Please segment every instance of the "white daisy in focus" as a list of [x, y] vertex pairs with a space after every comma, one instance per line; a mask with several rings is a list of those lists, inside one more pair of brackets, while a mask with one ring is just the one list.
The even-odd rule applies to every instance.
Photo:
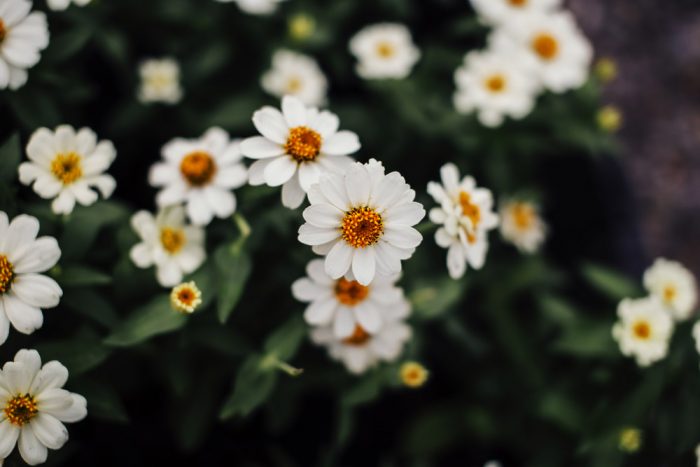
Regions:
[[344, 175], [326, 174], [309, 192], [310, 206], [304, 210], [303, 217], [307, 222], [300, 227], [298, 237], [300, 242], [312, 246], [317, 254], [326, 255], [324, 269], [332, 279], [340, 279], [351, 271], [353, 279], [365, 286], [370, 285], [377, 273], [386, 276], [400, 273], [402, 260], [409, 259], [422, 240], [422, 235], [413, 227], [426, 215], [422, 205], [414, 201], [415, 193], [397, 171], [386, 174], [383, 165], [372, 158], [368, 164], [355, 163]]
[[47, 4], [50, 9], [55, 11], [59, 11], [67, 9], [70, 5], [72, 3], [80, 7], [88, 5], [93, 0], [47, 0]]
[[1, 0], [0, 5], [0, 89], [8, 88], [12, 90], [16, 90], [25, 84], [28, 76], [27, 70], [37, 64], [40, 60], [40, 52], [48, 46], [49, 40], [49, 33], [46, 17], [43, 12], [30, 12], [33, 3], [28, 0]]
[[483, 267], [488, 249], [488, 232], [499, 225], [499, 217], [493, 210], [493, 198], [490, 190], [477, 187], [474, 179], [468, 175], [460, 180], [459, 170], [453, 163], [447, 163], [441, 169], [442, 184], [430, 181], [427, 191], [440, 206], [432, 209], [429, 214], [430, 220], [440, 226], [435, 235], [436, 242], [440, 247], [448, 249], [447, 258], [448, 272], [453, 279], [461, 278], [466, 271], [468, 263], [474, 270]]
[[0, 345], [4, 343], [8, 336], [10, 323], [18, 331], [24, 334], [30, 334], [41, 327], [43, 323], [42, 308], [52, 308], [57, 306], [63, 291], [54, 280], [40, 273], [44, 272], [55, 266], [61, 255], [57, 241], [52, 237], [37, 237], [39, 230], [39, 221], [32, 216], [18, 215], [10, 223], [6, 214], [0, 210]]
[[174, 310], [183, 314], [192, 314], [202, 302], [201, 298], [202, 294], [194, 281], [183, 283], [173, 288], [170, 295], [171, 306]]
[[643, 279], [644, 285], [648, 292], [657, 297], [666, 307], [676, 321], [682, 321], [688, 319], [695, 310], [697, 303], [697, 285], [694, 275], [679, 262], [658, 258], [650, 268], [645, 271]]
[[640, 367], [645, 367], [665, 357], [668, 351], [669, 342], [674, 328], [673, 320], [666, 311], [662, 303], [654, 296], [640, 299], [625, 299], [619, 305], [617, 310], [619, 321], [613, 326], [612, 335], [619, 345], [624, 356], [633, 356]]
[[420, 57], [420, 51], [413, 43], [411, 34], [407, 27], [401, 24], [387, 23], [381, 23], [365, 27], [350, 40], [349, 47], [351, 52], [358, 60], [356, 70], [359, 76], [365, 79], [401, 79], [407, 77]]
[[310, 303], [303, 316], [308, 324], [314, 326], [331, 326], [335, 338], [346, 338], [352, 335], [357, 325], [371, 334], [377, 333], [381, 329], [383, 322], [383, 314], [386, 309], [399, 310], [400, 315], [407, 314], [410, 306], [401, 289], [395, 285], [398, 275], [376, 277], [368, 287], [354, 280], [342, 277], [334, 280], [325, 272], [323, 259], [314, 259], [307, 266], [307, 276], [292, 283], [292, 291], [295, 298], [301, 301]]
[[293, 209], [301, 205], [310, 187], [317, 182], [323, 173], [343, 173], [354, 160], [347, 156], [359, 150], [360, 144], [356, 133], [348, 131], [338, 131], [339, 118], [333, 113], [305, 107], [299, 98], [286, 95], [282, 100], [282, 112], [269, 106], [264, 107], [255, 112], [252, 119], [255, 126], [262, 136], [249, 137], [241, 143], [241, 152], [247, 157], [258, 160], [249, 167], [249, 181], [251, 185], [282, 186], [282, 202], [284, 206]]
[[573, 16], [567, 11], [547, 14], [535, 13], [518, 17], [518, 21], [512, 21], [494, 31], [490, 39], [490, 45], [494, 51], [512, 56], [522, 55], [527, 68], [547, 90], [558, 93], [581, 87], [588, 79], [593, 53], [590, 43], [577, 26]]
[[21, 183], [33, 186], [34, 191], [44, 199], [53, 199], [52, 209], [55, 214], [69, 214], [73, 211], [76, 201], [83, 206], [90, 206], [98, 200], [97, 189], [105, 199], [110, 197], [116, 186], [114, 178], [104, 173], [110, 167], [116, 156], [116, 150], [110, 140], [98, 141], [95, 133], [88, 128], [82, 128], [76, 132], [74, 128], [68, 125], [61, 125], [53, 132], [46, 128], [40, 128], [32, 134], [26, 149], [29, 160], [19, 165], [19, 178]]
[[300, 99], [305, 105], [318, 106], [325, 102], [328, 84], [326, 78], [315, 59], [309, 56], [287, 50], [278, 50], [272, 57], [272, 68], [261, 77], [261, 85], [265, 91], [274, 96], [281, 98], [286, 95], [294, 96]]
[[499, 211], [500, 225], [500, 231], [503, 238], [514, 245], [522, 252], [531, 254], [537, 252], [546, 238], [547, 230], [547, 226], [540, 215], [538, 206], [531, 202], [510, 200], [502, 204]]
[[247, 180], [247, 171], [242, 162], [242, 157], [238, 141], [230, 141], [227, 133], [219, 128], [211, 128], [199, 139], [188, 139], [176, 138], [165, 145], [162, 149], [163, 161], [153, 165], [149, 174], [149, 181], [152, 186], [163, 187], [156, 197], [156, 203], [160, 208], [186, 203], [187, 216], [195, 225], [208, 225], [214, 217], [225, 218], [231, 216], [236, 211], [236, 199], [231, 190], [243, 186]]
[[227, 3], [236, 2], [241, 10], [246, 13], [254, 15], [268, 15], [275, 12], [279, 4], [285, 0], [215, 0], [222, 3]]
[[0, 373], [0, 422], [0, 459], [7, 458], [17, 444], [22, 460], [31, 466], [47, 462], [48, 449], [58, 450], [68, 441], [69, 435], [64, 423], [72, 423], [80, 421], [87, 416], [87, 400], [82, 396], [63, 389], [69, 375], [68, 371], [59, 361], [52, 361], [42, 365], [41, 359], [37, 351], [23, 349], [18, 352], [13, 361], [5, 363]]
[[470, 0], [472, 5], [479, 16], [485, 23], [493, 25], [498, 25], [515, 20], [521, 15], [534, 12], [545, 13], [552, 12], [562, 4], [561, 0]]
[[185, 224], [185, 211], [180, 205], [159, 211], [156, 217], [146, 211], [139, 211], [131, 218], [131, 225], [142, 241], [131, 248], [130, 257], [136, 266], [144, 269], [155, 265], [157, 279], [162, 287], [173, 287], [181, 282], [184, 274], [188, 274], [196, 271], [206, 258], [206, 253], [204, 247], [205, 234], [203, 228]]
[[465, 114], [476, 112], [479, 120], [483, 125], [490, 127], [500, 126], [506, 116], [516, 119], [521, 119], [528, 115], [534, 108], [536, 96], [539, 90], [539, 84], [530, 73], [524, 71], [522, 60], [523, 54], [506, 55], [502, 53], [486, 52], [470, 52], [465, 56], [463, 64], [455, 71], [455, 81], [457, 88], [453, 98], [454, 105], [458, 112]]
[[144, 103], [161, 102], [169, 104], [175, 104], [181, 100], [183, 93], [180, 82], [180, 68], [178, 62], [170, 58], [163, 58], [161, 59], [150, 59], [143, 62], [139, 65], [140, 86], [138, 92], [138, 99]]

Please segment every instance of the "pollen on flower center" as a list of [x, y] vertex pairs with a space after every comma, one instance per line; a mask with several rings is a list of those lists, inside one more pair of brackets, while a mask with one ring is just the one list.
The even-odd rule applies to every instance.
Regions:
[[637, 338], [645, 340], [650, 338], [651, 334], [651, 326], [647, 321], [641, 320], [635, 323], [632, 328], [634, 334]]
[[463, 191], [459, 193], [459, 203], [462, 209], [462, 214], [470, 219], [474, 228], [476, 228], [479, 223], [481, 219], [481, 212], [479, 206], [471, 202], [471, 194]]
[[0, 254], [0, 295], [4, 294], [9, 288], [14, 278], [13, 266], [11, 262], [8, 260], [7, 256]]
[[287, 154], [291, 155], [297, 162], [314, 161], [320, 152], [322, 141], [321, 135], [315, 131], [305, 126], [299, 126], [290, 129], [288, 137], [284, 147]]
[[495, 93], [499, 93], [505, 90], [506, 86], [506, 80], [504, 76], [500, 74], [495, 74], [488, 77], [484, 82], [485, 86], [490, 92]]
[[676, 298], [677, 294], [677, 290], [675, 286], [671, 284], [669, 284], [664, 288], [663, 293], [663, 297], [666, 302], [671, 302]]
[[217, 169], [216, 163], [210, 154], [204, 151], [195, 151], [185, 156], [180, 165], [180, 171], [189, 184], [196, 187], [200, 187], [209, 183], [216, 173]]
[[344, 278], [340, 278], [335, 285], [335, 294], [338, 301], [345, 305], [354, 306], [363, 301], [369, 295], [369, 287], [365, 286], [356, 281], [350, 281]]
[[7, 35], [7, 29], [6, 29], [4, 21], [0, 18], [0, 44], [3, 42]]
[[358, 324], [356, 324], [353, 334], [343, 340], [343, 344], [354, 346], [360, 346], [365, 344], [372, 337], [363, 327]]
[[520, 7], [527, 5], [528, 1], [529, 0], [508, 0], [508, 2], [511, 6]]
[[6, 403], [4, 411], [6, 417], [9, 422], [14, 425], [20, 427], [27, 423], [38, 414], [37, 402], [34, 398], [28, 394], [15, 396]]
[[292, 94], [296, 93], [300, 91], [302, 87], [302, 82], [298, 77], [294, 76], [293, 76], [288, 79], [288, 80], [286, 84], [286, 89], [287, 93]]
[[161, 230], [160, 240], [163, 247], [169, 254], [174, 254], [181, 250], [184, 245], [186, 241], [186, 237], [182, 229], [177, 229], [166, 227]]
[[523, 230], [527, 230], [532, 227], [535, 219], [535, 213], [533, 207], [525, 203], [516, 203], [512, 208], [512, 214], [515, 224], [519, 229]]
[[384, 228], [381, 216], [374, 210], [368, 207], [355, 208], [346, 213], [342, 221], [341, 230], [343, 239], [354, 248], [363, 248], [375, 244], [383, 234]]
[[545, 60], [553, 60], [557, 55], [559, 51], [559, 44], [555, 37], [547, 33], [540, 33], [532, 40], [532, 48], [539, 56], [541, 58]]
[[382, 58], [386, 59], [390, 58], [395, 55], [396, 51], [394, 45], [388, 42], [384, 41], [380, 42], [376, 45], [376, 51], [378, 55]]
[[73, 183], [82, 177], [83, 172], [82, 171], [81, 156], [74, 152], [70, 152], [68, 153], [61, 153], [57, 154], [51, 163], [51, 171], [55, 177], [61, 181], [65, 186]]

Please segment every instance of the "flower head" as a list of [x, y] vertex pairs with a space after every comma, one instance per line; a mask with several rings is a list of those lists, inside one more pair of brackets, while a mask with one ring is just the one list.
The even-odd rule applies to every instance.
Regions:
[[325, 101], [328, 83], [326, 78], [317, 63], [312, 57], [287, 50], [279, 50], [272, 56], [272, 68], [261, 77], [261, 84], [264, 90], [273, 95], [280, 98], [286, 95], [298, 97], [306, 105], [319, 106]]
[[418, 388], [423, 386], [426, 382], [429, 376], [429, 372], [424, 366], [417, 362], [410, 361], [402, 364], [399, 372], [402, 383], [406, 386], [412, 388]]
[[288, 23], [289, 34], [294, 40], [302, 41], [307, 39], [313, 35], [316, 29], [316, 22], [313, 16], [303, 13], [299, 13], [290, 17]]
[[141, 63], [139, 67], [139, 73], [141, 81], [138, 93], [138, 97], [140, 101], [145, 103], [160, 102], [171, 104], [177, 103], [181, 100], [183, 92], [180, 83], [180, 68], [178, 62], [170, 58], [164, 58], [162, 59], [150, 59]]
[[499, 213], [501, 234], [503, 238], [514, 245], [521, 251], [527, 253], [534, 253], [539, 250], [546, 237], [547, 230], [547, 226], [540, 216], [539, 207], [535, 204], [531, 202], [510, 200], [503, 203], [500, 208]]
[[52, 10], [58, 11], [67, 9], [70, 5], [72, 3], [78, 6], [85, 6], [89, 4], [93, 0], [47, 0], [48, 7]]
[[632, 453], [636, 452], [641, 448], [642, 444], [642, 432], [640, 429], [632, 427], [627, 427], [620, 431], [618, 446], [619, 446], [620, 450], [624, 451], [628, 453]]
[[189, 282], [183, 283], [173, 288], [170, 297], [171, 305], [175, 311], [185, 314], [192, 314], [202, 302], [201, 296], [201, 292], [193, 280]]
[[606, 105], [599, 110], [596, 116], [597, 122], [599, 127], [606, 132], [613, 133], [619, 131], [623, 124], [624, 120], [623, 114], [621, 112], [617, 107], [610, 105]]
[[268, 15], [275, 12], [279, 3], [283, 2], [285, 0], [215, 0], [224, 3], [236, 2], [238, 6], [243, 12], [254, 15]]
[[675, 320], [680, 321], [688, 319], [694, 311], [697, 304], [697, 285], [694, 275], [679, 262], [659, 258], [654, 263], [644, 274], [643, 282], [646, 288], [650, 293], [659, 299], [670, 312]]
[[365, 27], [350, 40], [349, 48], [358, 61], [356, 68], [358, 75], [365, 79], [401, 79], [407, 77], [420, 57], [420, 51], [413, 43], [410, 32], [407, 27], [401, 24], [387, 23], [381, 23]]
[[481, 19], [488, 24], [493, 25], [500, 25], [515, 21], [520, 17], [529, 13], [549, 13], [555, 10], [561, 4], [561, 0], [471, 0], [471, 3]]
[[18, 89], [26, 83], [28, 75], [27, 70], [37, 64], [40, 60], [40, 52], [49, 45], [49, 33], [45, 14], [41, 12], [30, 12], [33, 3], [28, 0], [4, 0], [0, 5], [0, 89], [9, 88], [13, 90]]
[[618, 314], [619, 320], [613, 327], [612, 334], [619, 345], [623, 355], [634, 357], [640, 367], [645, 367], [665, 357], [668, 351], [668, 346], [673, 330], [673, 322], [663, 305], [657, 298], [652, 296], [647, 298], [639, 299], [625, 299], [618, 305]]

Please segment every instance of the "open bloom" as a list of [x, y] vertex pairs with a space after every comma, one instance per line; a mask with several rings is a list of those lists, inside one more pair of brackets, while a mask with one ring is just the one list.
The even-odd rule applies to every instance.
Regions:
[[670, 261], [660, 257], [644, 274], [643, 282], [647, 290], [662, 302], [672, 315], [675, 320], [680, 321], [688, 319], [694, 311], [697, 304], [697, 286], [695, 278], [692, 273], [681, 264], [675, 261]]
[[69, 435], [64, 423], [74, 423], [83, 419], [87, 416], [86, 399], [79, 395], [62, 389], [68, 378], [68, 371], [60, 362], [52, 361], [43, 365], [37, 350], [23, 350], [18, 351], [13, 361], [5, 363], [0, 374], [0, 409], [5, 409], [0, 412], [0, 459], [7, 458], [16, 445], [24, 461], [31, 466], [43, 463], [47, 460], [48, 449], [58, 450], [68, 441]]
[[334, 280], [325, 272], [323, 259], [314, 259], [307, 266], [307, 276], [296, 281], [291, 285], [294, 297], [301, 301], [310, 303], [303, 316], [308, 324], [315, 326], [331, 325], [336, 338], [345, 338], [351, 336], [357, 324], [370, 333], [377, 333], [383, 324], [383, 310], [388, 309], [409, 309], [410, 305], [404, 296], [402, 289], [395, 285], [399, 275], [385, 276], [377, 276], [369, 286], [362, 285], [358, 281], [342, 277]]
[[105, 199], [110, 197], [116, 185], [114, 178], [104, 173], [116, 158], [116, 151], [113, 144], [106, 140], [98, 142], [95, 133], [86, 127], [76, 132], [72, 126], [62, 124], [53, 132], [46, 128], [40, 128], [32, 134], [26, 149], [29, 162], [22, 163], [19, 167], [19, 180], [26, 185], [33, 185], [34, 191], [43, 199], [53, 199], [52, 209], [55, 214], [68, 214], [73, 211], [76, 201], [81, 205], [88, 206], [96, 202], [98, 197], [95, 187]]
[[547, 225], [542, 219], [539, 213], [539, 207], [532, 202], [511, 200], [503, 203], [500, 208], [499, 213], [500, 221], [500, 230], [503, 238], [514, 245], [521, 251], [527, 253], [534, 253], [539, 250], [546, 237], [547, 229]]
[[413, 361], [402, 363], [399, 373], [401, 381], [404, 385], [410, 388], [421, 388], [426, 382], [428, 380], [429, 374], [428, 370], [421, 364]]
[[172, 104], [179, 102], [181, 100], [183, 92], [180, 83], [180, 68], [178, 62], [170, 58], [165, 58], [161, 59], [150, 59], [141, 63], [139, 67], [139, 73], [141, 81], [138, 93], [138, 97], [140, 101], [145, 103], [156, 102], [161, 102]]
[[282, 186], [282, 201], [284, 206], [292, 209], [301, 205], [312, 184], [317, 183], [322, 173], [342, 173], [349, 167], [353, 160], [347, 156], [359, 150], [360, 144], [356, 134], [349, 131], [338, 131], [339, 120], [334, 113], [305, 107], [299, 98], [286, 95], [282, 100], [282, 112], [274, 108], [266, 106], [255, 112], [253, 116], [253, 123], [262, 136], [257, 136], [245, 139], [241, 144], [241, 151], [247, 157], [258, 160], [250, 166], [250, 185]]
[[72, 3], [78, 6], [85, 6], [93, 0], [47, 0], [47, 4], [50, 9], [58, 11], [59, 10], [63, 10], [67, 9], [70, 5]]
[[37, 64], [40, 60], [40, 52], [48, 46], [49, 40], [49, 33], [45, 14], [41, 12], [30, 12], [33, 2], [26, 0], [3, 0], [0, 4], [0, 89], [9, 88], [13, 90], [18, 89], [27, 82], [27, 70]]
[[619, 320], [613, 327], [612, 334], [624, 355], [634, 357], [639, 366], [644, 367], [664, 358], [668, 351], [669, 342], [673, 331], [673, 321], [662, 304], [655, 296], [641, 299], [625, 299], [618, 305], [618, 314]]
[[312, 246], [317, 254], [326, 255], [324, 269], [332, 279], [339, 279], [352, 271], [353, 279], [366, 286], [372, 282], [377, 272], [382, 275], [398, 274], [401, 270], [401, 261], [409, 258], [423, 239], [421, 235], [414, 227], [426, 214], [421, 204], [414, 201], [415, 193], [398, 172], [385, 173], [383, 165], [372, 158], [368, 164], [355, 163], [344, 175], [326, 174], [309, 192], [310, 206], [302, 212], [306, 223], [300, 227], [298, 239], [303, 243]]
[[316, 61], [312, 57], [287, 50], [277, 50], [273, 56], [272, 61], [272, 68], [261, 77], [261, 85], [265, 91], [277, 97], [281, 98], [286, 95], [296, 96], [306, 105], [320, 106], [326, 99], [326, 94], [328, 85], [327, 80]]
[[561, 3], [561, 0], [471, 0], [472, 5], [481, 19], [488, 24], [494, 25], [498, 25], [517, 20], [521, 15], [534, 12], [545, 13], [553, 12]]
[[180, 283], [184, 274], [188, 274], [195, 271], [204, 261], [206, 257], [204, 246], [204, 229], [199, 227], [185, 224], [185, 210], [180, 206], [160, 210], [156, 217], [146, 211], [139, 211], [132, 217], [131, 222], [133, 228], [142, 241], [131, 248], [130, 256], [135, 265], [141, 268], [147, 268], [155, 265], [157, 270], [157, 280], [164, 287], [172, 287]]
[[215, 0], [222, 3], [236, 2], [239, 7], [243, 12], [254, 15], [268, 15], [275, 12], [279, 3], [285, 0]]
[[230, 141], [227, 133], [219, 128], [211, 128], [199, 139], [187, 139], [177, 138], [166, 144], [162, 150], [164, 161], [154, 164], [150, 170], [149, 179], [151, 185], [164, 188], [157, 194], [156, 202], [160, 208], [186, 203], [187, 216], [195, 225], [208, 225], [214, 217], [225, 218], [232, 215], [236, 208], [236, 199], [231, 190], [244, 185], [247, 180], [247, 170], [241, 161], [242, 157], [237, 141]]
[[407, 27], [401, 24], [387, 23], [381, 23], [365, 27], [350, 40], [349, 48], [358, 61], [356, 68], [358, 75], [365, 79], [401, 79], [407, 77], [420, 57], [420, 51], [413, 43], [410, 32]]
[[428, 184], [428, 192], [440, 206], [430, 210], [430, 220], [434, 223], [440, 225], [435, 235], [436, 242], [440, 247], [448, 249], [447, 258], [448, 271], [453, 280], [462, 277], [466, 271], [467, 263], [474, 269], [479, 269], [484, 265], [488, 247], [488, 232], [498, 226], [499, 220], [498, 215], [493, 212], [493, 197], [488, 189], [477, 187], [474, 179], [468, 175], [461, 179], [457, 167], [449, 162], [441, 168], [442, 185], [433, 181]]
[[30, 334], [43, 325], [42, 308], [52, 308], [57, 306], [63, 291], [54, 280], [41, 274], [54, 266], [60, 257], [61, 253], [57, 241], [51, 237], [42, 237], [36, 238], [39, 231], [39, 223], [36, 218], [25, 215], [19, 215], [9, 222], [6, 214], [0, 210], [0, 345], [7, 340], [10, 322], [15, 329], [24, 334]]
[[189, 282], [183, 283], [173, 288], [170, 297], [171, 305], [174, 310], [184, 314], [192, 314], [202, 302], [201, 296], [201, 292], [194, 281]]

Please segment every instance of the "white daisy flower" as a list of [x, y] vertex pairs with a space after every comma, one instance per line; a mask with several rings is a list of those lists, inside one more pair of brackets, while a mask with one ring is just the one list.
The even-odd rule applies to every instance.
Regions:
[[537, 252], [545, 240], [547, 232], [547, 226], [540, 215], [538, 206], [531, 202], [510, 200], [502, 203], [499, 211], [500, 225], [500, 231], [503, 238], [514, 245], [522, 252], [531, 254]]
[[359, 150], [360, 144], [356, 134], [349, 131], [338, 131], [339, 120], [334, 113], [305, 107], [301, 100], [292, 96], [285, 96], [282, 100], [282, 112], [274, 108], [266, 106], [255, 112], [252, 119], [255, 126], [262, 136], [251, 137], [241, 142], [241, 152], [247, 157], [258, 160], [250, 166], [250, 185], [282, 186], [282, 202], [284, 206], [294, 209], [300, 206], [311, 185], [317, 182], [322, 173], [343, 173], [354, 160], [347, 156]]
[[415, 193], [397, 171], [386, 175], [383, 165], [372, 158], [368, 164], [355, 163], [344, 175], [326, 174], [309, 192], [310, 206], [302, 212], [306, 223], [300, 227], [298, 239], [303, 243], [312, 246], [317, 254], [325, 255], [325, 271], [333, 279], [339, 279], [352, 271], [352, 278], [366, 287], [374, 280], [376, 272], [385, 276], [400, 273], [402, 260], [409, 259], [422, 240], [422, 235], [413, 227], [426, 215], [423, 206], [414, 201]]
[[356, 70], [359, 76], [365, 79], [401, 79], [407, 77], [420, 57], [420, 51], [413, 43], [411, 34], [407, 27], [401, 24], [387, 23], [381, 23], [365, 27], [350, 40], [349, 47], [351, 52], [358, 60]]
[[462, 277], [466, 271], [467, 264], [476, 269], [483, 267], [488, 249], [488, 232], [498, 226], [499, 220], [498, 215], [493, 212], [493, 194], [487, 189], [477, 187], [474, 179], [468, 175], [460, 180], [459, 170], [453, 163], [447, 163], [441, 169], [442, 185], [436, 182], [429, 182], [427, 191], [441, 207], [432, 208], [429, 215], [432, 222], [442, 226], [436, 231], [435, 238], [436, 242], [440, 247], [448, 249], [447, 258], [448, 271], [453, 280]]
[[494, 51], [508, 55], [520, 54], [524, 57], [526, 66], [546, 89], [558, 93], [581, 87], [588, 78], [593, 52], [589, 42], [579, 29], [572, 15], [566, 11], [547, 14], [530, 14], [521, 16], [495, 31], [490, 38], [490, 43]]
[[371, 334], [377, 333], [382, 327], [384, 309], [404, 310], [407, 315], [410, 306], [401, 289], [395, 285], [399, 275], [377, 276], [368, 287], [356, 281], [342, 277], [334, 280], [325, 272], [323, 259], [314, 259], [307, 266], [307, 276], [292, 283], [292, 291], [295, 298], [301, 301], [310, 303], [304, 314], [305, 321], [312, 326], [331, 326], [335, 337], [344, 338], [350, 337], [358, 325]]
[[5, 363], [0, 374], [0, 423], [0, 459], [7, 458], [17, 444], [22, 459], [31, 466], [47, 462], [48, 449], [58, 450], [68, 441], [69, 435], [64, 423], [73, 423], [84, 419], [87, 414], [87, 400], [82, 396], [63, 389], [69, 375], [68, 371], [59, 361], [52, 361], [42, 365], [41, 359], [37, 351], [23, 349], [18, 352], [13, 361]]
[[695, 310], [697, 303], [697, 286], [695, 276], [679, 262], [658, 258], [650, 268], [645, 271], [643, 279], [645, 288], [662, 302], [671, 313], [676, 322], [688, 319]]
[[194, 281], [183, 283], [173, 288], [170, 295], [170, 299], [171, 305], [174, 310], [184, 314], [192, 314], [202, 302], [201, 298], [202, 294]]
[[662, 359], [666, 356], [674, 325], [673, 321], [664, 308], [663, 304], [654, 296], [641, 299], [625, 299], [618, 306], [618, 314], [619, 320], [612, 329], [612, 335], [619, 345], [622, 353], [626, 356], [631, 356], [635, 358], [639, 366], [644, 367]]
[[562, 4], [561, 0], [470, 0], [473, 7], [479, 16], [485, 23], [493, 25], [498, 25], [512, 21], [517, 20], [521, 15], [534, 12], [543, 13], [547, 13], [552, 12]]
[[232, 215], [236, 209], [236, 199], [231, 190], [243, 186], [247, 180], [247, 171], [243, 163], [238, 141], [230, 141], [227, 133], [219, 128], [211, 128], [199, 139], [188, 139], [176, 138], [165, 145], [162, 150], [163, 161], [153, 165], [149, 174], [149, 181], [152, 186], [164, 188], [157, 194], [156, 203], [160, 208], [186, 203], [187, 216], [195, 225], [208, 225], [214, 217], [225, 218]]
[[188, 274], [196, 271], [206, 258], [204, 246], [205, 234], [203, 228], [186, 224], [184, 207], [179, 206], [162, 209], [154, 219], [152, 214], [146, 211], [138, 211], [131, 219], [132, 228], [139, 236], [142, 242], [133, 246], [130, 252], [130, 256], [135, 265], [140, 268], [148, 268], [155, 265], [157, 281], [164, 287], [173, 287], [181, 282], [184, 274]]
[[463, 65], [458, 68], [455, 73], [455, 81], [457, 88], [453, 98], [454, 105], [458, 112], [466, 114], [476, 111], [479, 121], [484, 125], [490, 127], [500, 126], [506, 116], [516, 119], [522, 119], [532, 111], [539, 88], [539, 84], [530, 73], [524, 71], [523, 64], [523, 54], [517, 52], [511, 55], [491, 52], [470, 52], [465, 56]]
[[42, 308], [52, 308], [57, 306], [63, 291], [54, 280], [41, 274], [54, 266], [60, 257], [61, 253], [57, 241], [51, 237], [37, 237], [39, 230], [39, 223], [36, 218], [26, 215], [18, 215], [10, 223], [6, 214], [0, 210], [0, 344], [4, 343], [8, 336], [10, 323], [18, 331], [24, 334], [30, 334], [41, 327], [43, 323]]
[[27, 70], [37, 64], [40, 60], [40, 52], [48, 46], [49, 40], [49, 32], [45, 14], [41, 12], [30, 12], [33, 3], [28, 0], [1, 0], [0, 5], [0, 89], [8, 88], [14, 90], [18, 89], [27, 82]]
[[180, 68], [178, 62], [170, 58], [163, 58], [161, 59], [150, 59], [143, 62], [139, 65], [140, 85], [138, 92], [138, 98], [142, 103], [161, 102], [171, 104], [175, 104], [181, 100], [183, 93], [180, 82]]
[[114, 178], [104, 173], [110, 167], [116, 156], [116, 150], [111, 141], [106, 140], [98, 141], [95, 133], [88, 128], [82, 128], [76, 132], [74, 128], [68, 125], [61, 125], [53, 132], [46, 128], [40, 128], [32, 134], [26, 149], [29, 162], [22, 163], [19, 167], [19, 178], [21, 183], [33, 186], [34, 191], [45, 200], [53, 198], [52, 209], [55, 214], [69, 214], [73, 211], [76, 201], [83, 206], [89, 206], [97, 201], [98, 195], [94, 188], [101, 193], [105, 199], [110, 197], [116, 186]]
[[227, 3], [236, 2], [241, 10], [246, 13], [254, 15], [268, 15], [275, 12], [279, 3], [281, 3], [285, 0], [215, 0], [222, 3]]
[[88, 5], [93, 0], [47, 0], [47, 4], [50, 9], [55, 11], [67, 9], [70, 5], [72, 3], [80, 7]]
[[328, 84], [325, 76], [315, 59], [309, 56], [287, 50], [279, 50], [272, 56], [272, 68], [261, 77], [261, 85], [264, 90], [274, 96], [281, 98], [286, 95], [296, 96], [306, 105], [319, 106], [325, 102]]

